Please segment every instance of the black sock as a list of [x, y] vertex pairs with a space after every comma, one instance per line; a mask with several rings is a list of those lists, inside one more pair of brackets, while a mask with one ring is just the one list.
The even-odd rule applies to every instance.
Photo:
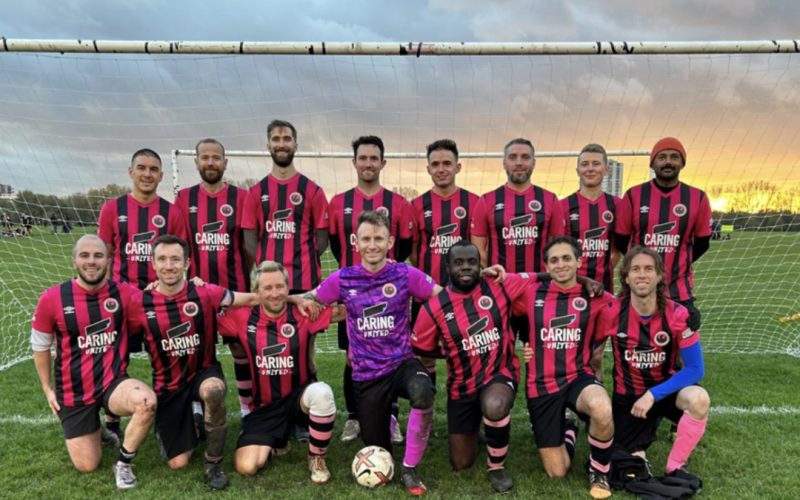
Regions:
[[118, 457], [118, 461], [130, 464], [132, 460], [136, 457], [137, 453], [136, 451], [132, 452], [127, 451], [124, 446], [121, 446], [119, 450]]
[[115, 433], [119, 432], [121, 428], [119, 419], [114, 419], [116, 420], [107, 420], [106, 423], [106, 428], [111, 431]]
[[346, 364], [343, 375], [343, 389], [345, 398], [345, 402], [349, 420], [353, 420], [357, 419], [355, 399], [355, 394], [352, 376], [352, 367]]
[[569, 457], [571, 462], [574, 458], [575, 452], [575, 445], [579, 431], [578, 425], [573, 421], [567, 421], [565, 430], [564, 439], [564, 444]]

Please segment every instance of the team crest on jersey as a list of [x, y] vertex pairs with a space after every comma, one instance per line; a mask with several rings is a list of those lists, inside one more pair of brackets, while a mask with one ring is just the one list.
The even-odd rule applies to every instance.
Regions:
[[663, 347], [669, 343], [670, 337], [668, 333], [663, 331], [658, 331], [655, 335], [653, 339], [656, 345]]
[[166, 225], [166, 221], [164, 217], [159, 214], [157, 214], [151, 219], [152, 225], [158, 228], [162, 228]]
[[614, 220], [614, 215], [611, 211], [607, 210], [602, 213], [601, 217], [604, 222], [608, 224], [612, 223]]
[[394, 297], [396, 295], [397, 291], [397, 290], [396, 286], [390, 283], [388, 283], [383, 286], [382, 291], [383, 295], [388, 298]]
[[220, 214], [225, 217], [229, 217], [234, 214], [234, 210], [232, 206], [228, 204], [224, 204], [220, 206]]
[[484, 295], [484, 296], [479, 297], [478, 302], [478, 307], [483, 310], [489, 310], [494, 304], [494, 302], [492, 298]]
[[303, 197], [301, 193], [297, 192], [294, 192], [289, 195], [289, 200], [291, 204], [296, 206], [302, 203], [303, 201]]
[[456, 207], [454, 210], [454, 216], [459, 219], [461, 220], [465, 218], [467, 214], [466, 208], [462, 207]]
[[528, 205], [528, 208], [534, 212], [539, 212], [542, 208], [542, 203], [537, 200], [531, 200]]
[[584, 298], [580, 297], [575, 297], [577, 298], [573, 299], [572, 305], [575, 310], [580, 311], [584, 311], [587, 307], [588, 303], [587, 302]]
[[682, 217], [686, 215], [688, 211], [687, 207], [683, 204], [678, 203], [674, 206], [672, 211], [674, 215], [678, 217]]
[[282, 326], [280, 331], [282, 336], [286, 338], [291, 338], [295, 333], [295, 327], [291, 324], [286, 323]]
[[199, 312], [199, 308], [197, 304], [194, 302], [189, 301], [183, 305], [183, 313], [190, 317], [194, 317]]
[[387, 207], [382, 206], [377, 208], [376, 207], [375, 211], [387, 217], [389, 216], [389, 211]]
[[107, 298], [104, 302], [103, 304], [104, 310], [110, 313], [115, 313], [119, 308], [119, 304], [117, 300], [113, 298]]

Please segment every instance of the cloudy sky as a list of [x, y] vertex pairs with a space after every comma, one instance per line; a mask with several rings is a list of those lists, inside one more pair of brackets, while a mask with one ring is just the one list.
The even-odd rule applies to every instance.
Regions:
[[[264, 149], [264, 127], [271, 118], [285, 118], [297, 124], [303, 151], [347, 151], [350, 139], [369, 132], [383, 136], [390, 151], [421, 152], [430, 141], [447, 136], [457, 140], [462, 151], [499, 151], [507, 140], [520, 135], [532, 139], [540, 151], [578, 150], [587, 142], [600, 142], [610, 149], [648, 149], [662, 135], [676, 135], [684, 141], [690, 156], [684, 180], [706, 188], [731, 189], [754, 178], [789, 187], [800, 182], [797, 146], [800, 142], [800, 54], [684, 56], [470, 57], [386, 57], [77, 55], [0, 53], [0, 183], [54, 193], [82, 191], [111, 182], [126, 184], [125, 169], [130, 153], [141, 146], [153, 147], [169, 158], [169, 150], [191, 148], [199, 137], [217, 136], [231, 149]], [[542, 42], [612, 40], [642, 41], [798, 39], [799, 2], [758, 0], [643, 2], [422, 0], [399, 2], [246, 2], [86, 1], [6, 3], [0, 22], [0, 35], [9, 38], [158, 40]], [[347, 161], [298, 159], [299, 168], [320, 181], [330, 194], [346, 189], [355, 181]], [[564, 196], [576, 188], [572, 159], [541, 160], [534, 180]], [[480, 193], [502, 182], [500, 160], [466, 161], [461, 183]], [[410, 185], [422, 191], [428, 184], [422, 160], [390, 161], [383, 179], [389, 186]], [[233, 178], [260, 177], [267, 171], [264, 159], [230, 160]], [[643, 181], [648, 175], [646, 159], [625, 157], [625, 186]], [[180, 160], [180, 184], [196, 182], [189, 159]]]

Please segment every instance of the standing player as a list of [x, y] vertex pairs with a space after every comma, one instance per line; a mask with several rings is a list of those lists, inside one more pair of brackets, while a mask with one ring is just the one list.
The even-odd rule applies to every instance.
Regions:
[[[655, 439], [659, 420], [664, 416], [677, 424], [677, 434], [665, 465], [667, 474], [687, 478], [685, 464], [705, 432], [710, 403], [707, 391], [696, 384], [704, 377], [704, 366], [699, 333], [690, 326], [690, 317], [687, 309], [669, 298], [666, 293], [665, 267], [657, 251], [634, 245], [622, 260], [620, 298], [612, 303], [612, 321], [607, 331], [612, 340], [614, 359], [614, 381], [613, 410], [617, 441], [625, 450], [644, 457], [646, 450]], [[679, 354], [683, 361], [683, 369], [678, 366]]]
[[[184, 219], [179, 209], [157, 194], [157, 189], [163, 177], [161, 158], [155, 151], [148, 149], [140, 149], [133, 154], [128, 170], [129, 176], [132, 180], [132, 193], [106, 201], [101, 208], [98, 224], [98, 236], [104, 240], [108, 248], [111, 259], [112, 280], [119, 283], [128, 282], [141, 289], [157, 279], [152, 267], [152, 241], [160, 235], [173, 234], [185, 239], [187, 235]], [[119, 420], [106, 415], [108, 429], [122, 438]], [[129, 346], [130, 353], [142, 351], [139, 337], [134, 336]], [[114, 444], [113, 437], [104, 431], [103, 436], [105, 443]]]
[[[249, 292], [249, 267], [243, 238], [242, 222], [245, 212], [246, 191], [223, 181], [227, 165], [224, 146], [216, 139], [206, 138], [198, 142], [195, 148], [196, 154], [194, 161], [201, 179], [201, 183], [179, 191], [175, 204], [181, 209], [187, 222], [190, 239], [191, 254], [189, 275], [199, 277], [205, 282], [240, 292]], [[251, 395], [251, 383], [242, 346], [234, 339], [228, 342], [233, 359], [241, 412], [246, 413]], [[194, 419], [202, 436], [202, 409], [196, 404]]]
[[442, 290], [431, 277], [404, 263], [387, 261], [387, 256], [394, 243], [388, 216], [376, 211], [365, 211], [358, 217], [357, 234], [358, 255], [362, 258], [360, 264], [339, 269], [324, 280], [318, 288], [306, 296], [326, 304], [341, 302], [346, 308], [349, 343], [348, 358], [353, 369], [354, 393], [361, 433], [365, 445], [377, 445], [391, 451], [390, 424], [392, 403], [399, 396], [409, 399], [411, 407], [406, 437], [407, 444], [402, 466], [401, 481], [406, 491], [415, 496], [423, 495], [427, 489], [416, 472], [416, 467], [421, 460], [426, 447], [432, 421], [434, 388], [425, 369], [413, 353], [410, 340], [409, 311], [409, 298], [426, 299]]
[[[518, 273], [544, 271], [544, 246], [551, 237], [565, 234], [564, 221], [561, 206], [555, 194], [531, 183], [531, 179], [536, 163], [534, 146], [528, 139], [516, 138], [505, 145], [503, 164], [508, 180], [506, 184], [482, 196], [475, 209], [472, 219], [472, 229], [471, 238], [481, 252], [481, 265], [500, 264], [509, 272]], [[526, 317], [512, 318], [512, 327], [522, 341], [528, 337]]]
[[[34, 363], [48, 403], [53, 413], [61, 420], [68, 452], [75, 468], [82, 472], [90, 472], [98, 467], [102, 458], [99, 413], [101, 405], [109, 413], [119, 416], [131, 416], [114, 468], [117, 489], [129, 489], [137, 486], [131, 463], [152, 425], [156, 407], [156, 395], [142, 382], [128, 377], [128, 330], [126, 313], [137, 290], [123, 283], [118, 284], [107, 279], [109, 257], [105, 243], [96, 235], [84, 235], [76, 242], [72, 251], [73, 265], [78, 277], [46, 290], [40, 298], [32, 324], [31, 342], [34, 353]], [[55, 387], [51, 383], [51, 344], [56, 344]]]
[[564, 409], [569, 408], [589, 423], [590, 464], [589, 468], [590, 494], [593, 498], [609, 498], [611, 494], [608, 478], [614, 431], [610, 400], [604, 387], [597, 379], [591, 364], [593, 349], [602, 343], [608, 323], [608, 295], [594, 298], [577, 284], [577, 271], [581, 264], [580, 246], [572, 236], [560, 236], [550, 240], [544, 249], [545, 265], [553, 281], [530, 286], [522, 298], [516, 301], [517, 313], [527, 312], [533, 334], [523, 350], [523, 358], [526, 363], [526, 383], [527, 403], [533, 431], [545, 471], [549, 477], [563, 477], [568, 471], [573, 460], [578, 427], [575, 421], [566, 422]]
[[478, 430], [482, 419], [486, 437], [488, 478], [494, 489], [499, 492], [509, 491], [514, 483], [504, 470], [510, 436], [510, 411], [513, 405], [519, 381], [520, 369], [514, 346], [514, 336], [507, 319], [510, 315], [513, 301], [524, 293], [531, 281], [521, 275], [509, 274], [501, 286], [480, 276], [480, 255], [477, 248], [467, 240], [460, 240], [451, 246], [446, 258], [450, 283], [442, 292], [425, 302], [416, 321], [412, 335], [412, 344], [417, 352], [434, 354], [440, 346], [448, 365], [448, 399], [447, 408], [450, 460], [455, 470], [462, 470], [472, 466], [477, 456]]
[[[413, 229], [413, 208], [402, 196], [383, 187], [380, 182], [380, 173], [386, 165], [383, 140], [375, 136], [362, 136], [352, 142], [354, 156], [353, 163], [358, 179], [357, 186], [343, 193], [339, 193], [331, 200], [329, 221], [330, 225], [331, 249], [341, 268], [358, 265], [362, 260], [356, 235], [357, 221], [362, 212], [371, 210], [381, 212], [390, 222], [390, 234], [396, 244], [388, 249], [388, 257], [399, 262], [404, 262], [411, 252]], [[346, 442], [356, 439], [360, 432], [353, 391], [353, 370], [349, 362], [345, 366], [343, 377], [343, 385], [348, 419], [345, 424], [341, 439]], [[338, 324], [338, 337], [339, 349], [348, 350], [348, 333], [344, 321]]]
[[625, 194], [618, 213], [616, 231], [619, 242], [618, 247], [627, 249], [629, 245], [641, 245], [655, 250], [663, 259], [666, 273], [665, 278], [669, 297], [684, 306], [690, 312], [690, 325], [693, 330], [700, 330], [700, 313], [695, 306], [695, 299], [692, 292], [693, 280], [692, 263], [698, 260], [709, 248], [711, 233], [711, 212], [709, 200], [703, 191], [678, 181], [679, 175], [686, 162], [686, 152], [679, 140], [671, 136], [660, 140], [653, 146], [650, 157], [650, 166], [656, 177], [648, 182], [631, 188]]
[[[469, 223], [471, 214], [478, 200], [476, 195], [456, 185], [455, 179], [461, 168], [458, 158], [458, 151], [456, 143], [449, 139], [442, 139], [427, 145], [427, 171], [433, 182], [432, 188], [412, 201], [416, 225], [411, 256], [411, 263], [430, 276], [440, 285], [444, 287], [448, 282], [448, 268], [446, 260], [448, 249], [457, 241], [470, 239]], [[436, 385], [435, 359], [422, 356], [421, 360], [428, 370], [434, 386]], [[422, 303], [414, 301], [412, 305], [412, 325], [416, 319]]]
[[[250, 190], [246, 213], [243, 224], [248, 255], [258, 263], [267, 260], [281, 263], [289, 274], [290, 290], [291, 294], [299, 294], [315, 288], [321, 280], [321, 266], [320, 257], [328, 245], [328, 203], [324, 191], [310, 179], [296, 170], [293, 161], [298, 148], [296, 127], [287, 121], [273, 120], [267, 126], [267, 144], [272, 160], [272, 171]], [[301, 440], [308, 440], [308, 430], [296, 427], [295, 436]], [[312, 363], [308, 370], [316, 371]]]
[[[312, 336], [326, 329], [331, 322], [332, 308], [326, 308], [315, 321], [303, 317], [293, 305], [287, 303], [289, 292], [288, 274], [282, 265], [275, 262], [265, 261], [256, 270], [256, 293], [260, 304], [252, 308], [239, 308], [225, 313], [220, 320], [220, 331], [223, 335], [236, 337], [244, 348], [253, 387], [253, 397], [249, 403], [249, 414], [242, 419], [242, 431], [238, 439], [235, 460], [236, 471], [243, 475], [252, 475], [265, 466], [273, 449], [285, 446], [289, 434], [290, 424], [299, 420], [310, 427], [309, 452], [308, 459], [312, 482], [319, 484], [327, 482], [331, 478], [325, 460], [334, 425], [336, 409], [332, 390], [327, 384], [311, 380], [309, 373], [310, 354]], [[342, 318], [344, 311], [337, 311]]]
[[207, 439], [205, 458], [205, 481], [211, 488], [220, 489], [227, 487], [228, 481], [223, 471], [222, 462], [227, 427], [224, 401], [226, 389], [223, 373], [215, 353], [218, 311], [227, 306], [248, 305], [255, 302], [253, 295], [236, 293], [212, 284], [198, 287], [184, 278], [189, 262], [189, 248], [185, 241], [171, 235], [162, 235], [153, 242], [153, 265], [158, 278], [157, 286], [153, 290], [144, 292], [141, 300], [132, 304], [130, 314], [132, 331], [143, 332], [143, 342], [150, 357], [153, 373], [153, 387], [158, 399], [158, 410], [156, 414], [156, 433], [169, 468], [178, 469], [186, 466], [197, 443], [197, 437], [192, 415], [192, 401], [202, 401], [204, 406], [205, 428]]
[[603, 284], [606, 291], [613, 292], [613, 270], [620, 257], [620, 252], [612, 244], [616, 209], [622, 199], [602, 191], [603, 178], [608, 174], [607, 152], [600, 144], [587, 144], [581, 151], [578, 157], [576, 170], [580, 181], [580, 190], [561, 200], [562, 210], [565, 217], [566, 233], [577, 239], [581, 245], [582, 253], [581, 259], [582, 263], [578, 270], [579, 275], [588, 277]]

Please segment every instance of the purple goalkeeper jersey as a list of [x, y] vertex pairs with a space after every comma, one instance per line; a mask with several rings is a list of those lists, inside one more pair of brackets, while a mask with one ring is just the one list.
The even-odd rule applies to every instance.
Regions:
[[346, 267], [331, 274], [316, 290], [317, 299], [325, 303], [330, 304], [338, 301], [345, 305], [349, 344], [348, 357], [353, 370], [353, 381], [367, 381], [377, 379], [391, 373], [404, 361], [414, 357], [410, 340], [409, 307], [411, 297], [423, 300], [431, 296], [435, 284], [431, 277], [415, 268], [402, 263], [388, 263], [376, 273], [372, 273], [361, 265]]

